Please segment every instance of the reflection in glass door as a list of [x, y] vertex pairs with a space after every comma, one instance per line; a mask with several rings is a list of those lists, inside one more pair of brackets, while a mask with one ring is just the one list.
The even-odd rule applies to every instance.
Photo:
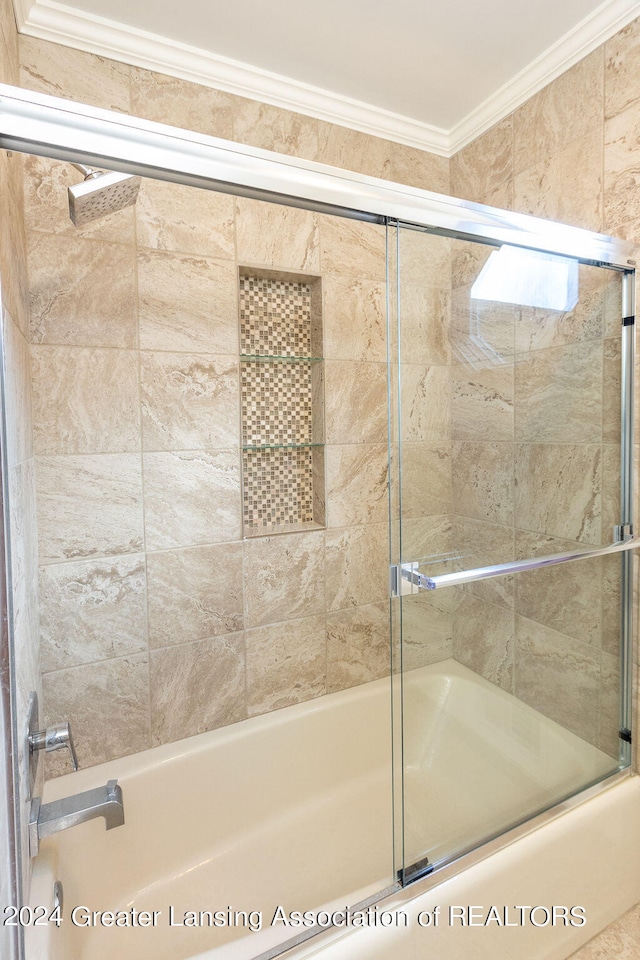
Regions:
[[631, 398], [627, 374], [632, 367], [633, 325], [622, 322], [627, 282], [621, 272], [546, 254], [443, 236], [400, 227], [397, 236], [397, 324], [394, 328], [393, 449], [397, 489], [393, 544], [395, 583], [394, 631], [400, 637], [398, 669], [402, 716], [398, 766], [402, 780], [402, 827], [396, 844], [400, 878], [407, 883], [628, 764], [628, 716], [624, 663], [630, 638], [631, 504], [631, 403], [624, 403], [621, 431], [621, 394]]

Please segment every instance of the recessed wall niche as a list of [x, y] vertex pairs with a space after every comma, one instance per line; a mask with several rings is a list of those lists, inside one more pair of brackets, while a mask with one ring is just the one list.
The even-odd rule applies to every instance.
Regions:
[[325, 522], [324, 471], [324, 384], [322, 349], [322, 302], [320, 277], [241, 267], [239, 273], [240, 352], [243, 465], [243, 521], [245, 538], [323, 527]]

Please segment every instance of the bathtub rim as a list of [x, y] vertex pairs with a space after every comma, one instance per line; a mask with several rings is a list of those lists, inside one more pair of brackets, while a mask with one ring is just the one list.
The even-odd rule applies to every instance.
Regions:
[[[432, 872], [413, 881], [403, 888], [398, 882], [372, 895], [361, 903], [349, 905], [353, 911], [375, 905], [382, 909], [399, 910], [414, 900], [474, 866], [487, 859], [585, 804], [590, 800], [637, 776], [637, 772], [629, 765], [601, 779], [509, 829], [497, 836], [491, 837], [473, 849], [460, 852]], [[256, 955], [252, 960], [273, 960], [280, 957], [292, 960], [303, 956], [298, 950], [313, 941], [314, 953], [350, 932], [355, 932], [353, 927], [322, 927], [314, 926], [275, 947]], [[206, 960], [207, 952], [195, 956], [190, 960]]]

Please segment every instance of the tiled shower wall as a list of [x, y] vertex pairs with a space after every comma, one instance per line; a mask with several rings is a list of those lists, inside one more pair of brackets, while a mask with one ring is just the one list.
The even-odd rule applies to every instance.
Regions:
[[[377, 676], [388, 669], [386, 490], [386, 396], [383, 240], [380, 231], [303, 213], [146, 184], [134, 215], [123, 214], [116, 232], [105, 222], [78, 235], [68, 223], [65, 194], [71, 168], [32, 160], [26, 177], [31, 275], [34, 401], [38, 411], [33, 435], [38, 457], [41, 618], [46, 719], [75, 715], [82, 762], [93, 762]], [[324, 285], [326, 389], [335, 406], [326, 410], [327, 530], [243, 544], [239, 539], [237, 349], [236, 266], [240, 264], [322, 274]], [[202, 87], [29, 38], [20, 38], [21, 86], [439, 191], [448, 190], [448, 160]], [[213, 422], [187, 399], [175, 407], [175, 394], [191, 380], [203, 354], [217, 381], [216, 394], [202, 401], [225, 413]], [[48, 260], [58, 273], [62, 290], [52, 303], [42, 263]], [[180, 490], [187, 484], [194, 517], [186, 521]], [[212, 512], [208, 483], [219, 492]], [[52, 408], [59, 427], [49, 435]], [[100, 524], [86, 521], [97, 507]], [[63, 770], [55, 756], [50, 773]]]
[[[452, 392], [454, 543], [466, 556], [465, 565], [476, 566], [610, 543], [619, 520], [620, 364], [621, 299], [619, 275], [594, 268], [580, 269], [580, 302], [570, 314], [470, 301], [469, 288], [489, 252], [463, 244], [454, 257], [453, 381]], [[453, 656], [587, 740], [617, 755], [619, 630], [619, 558], [598, 559], [581, 564], [469, 585], [460, 590], [454, 619]]]
[[[384, 318], [385, 232], [380, 228], [152, 181], [143, 182], [137, 207], [78, 231], [64, 214], [64, 181], [75, 179], [68, 165], [29, 157], [25, 164], [25, 193], [30, 285], [34, 426], [38, 510], [43, 696], [47, 720], [71, 718], [82, 764], [92, 763], [186, 736], [384, 674], [388, 670], [386, 442], [386, 380]], [[241, 450], [237, 287], [239, 263], [322, 276], [325, 295], [327, 529], [242, 541]], [[354, 327], [363, 335], [360, 343], [350, 338]]]
[[[451, 159], [451, 193], [462, 198], [556, 219], [638, 242], [640, 238], [640, 210], [637, 185], [640, 144], [636, 133], [640, 108], [640, 21], [635, 21]], [[620, 304], [618, 298], [592, 288], [573, 324], [529, 321], [518, 346], [516, 365], [529, 367], [530, 400], [537, 398], [546, 443], [520, 445], [519, 456], [534, 457], [538, 502], [546, 504], [547, 522], [529, 527], [542, 533], [553, 548], [574, 539], [576, 530], [587, 531], [587, 540], [608, 542], [618, 514], [616, 499], [617, 386], [619, 378]], [[602, 723], [615, 730], [615, 676], [617, 609], [616, 573], [610, 560], [570, 577], [545, 579], [532, 594], [528, 608], [499, 607], [485, 608], [497, 631], [491, 654], [454, 644], [455, 655], [504, 685], [514, 684], [515, 692], [525, 700], [542, 702], [544, 711], [610, 749], [614, 744], [603, 739]], [[575, 498], [560, 511], [549, 508], [553, 476], [558, 467], [553, 455], [562, 445], [575, 480]], [[544, 398], [545, 373], [550, 362], [561, 362], [565, 376], [556, 395]], [[591, 475], [595, 478], [595, 501], [590, 504], [580, 491], [580, 478]], [[511, 622], [500, 637], [499, 622], [515, 615], [514, 651], [508, 649]], [[580, 410], [580, 423], [557, 414], [567, 403]], [[508, 384], [503, 384], [502, 397], [506, 419], [512, 404]], [[607, 706], [598, 722], [598, 682]], [[527, 534], [517, 531], [516, 550], [522, 555]], [[595, 531], [592, 521], [601, 515], [602, 527]], [[490, 443], [484, 443], [484, 456], [490, 455]], [[500, 376], [488, 367], [485, 376]], [[634, 688], [638, 680], [636, 659]]]
[[[136, 209], [76, 232], [67, 219], [66, 185], [77, 178], [68, 166], [31, 159], [25, 177], [32, 305], [31, 322], [40, 535], [40, 603], [46, 719], [75, 718], [82, 763], [91, 763], [378, 676], [388, 669], [386, 442], [386, 364], [384, 304], [384, 239], [377, 228], [151, 183], [145, 184]], [[323, 275], [326, 394], [326, 530], [243, 543], [240, 537], [237, 306], [237, 264]], [[448, 190], [447, 159], [213, 90], [37, 40], [20, 37], [21, 86], [439, 191]], [[51, 775], [66, 769], [63, 759], [48, 757]], [[215, 377], [215, 390], [201, 390], [208, 377]], [[51, 297], [51, 278], [58, 276], [58, 295]], [[213, 509], [208, 485], [219, 492]]]

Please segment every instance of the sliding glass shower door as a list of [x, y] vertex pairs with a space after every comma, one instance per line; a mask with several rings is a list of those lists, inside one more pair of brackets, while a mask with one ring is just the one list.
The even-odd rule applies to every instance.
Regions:
[[390, 232], [390, 259], [396, 284], [392, 297], [392, 445], [392, 578], [397, 691], [402, 704], [397, 767], [402, 783], [397, 851], [400, 878], [407, 883], [629, 763], [629, 708], [625, 671], [630, 632], [631, 536], [631, 377], [634, 330], [628, 278], [621, 272], [567, 258], [398, 227]]

